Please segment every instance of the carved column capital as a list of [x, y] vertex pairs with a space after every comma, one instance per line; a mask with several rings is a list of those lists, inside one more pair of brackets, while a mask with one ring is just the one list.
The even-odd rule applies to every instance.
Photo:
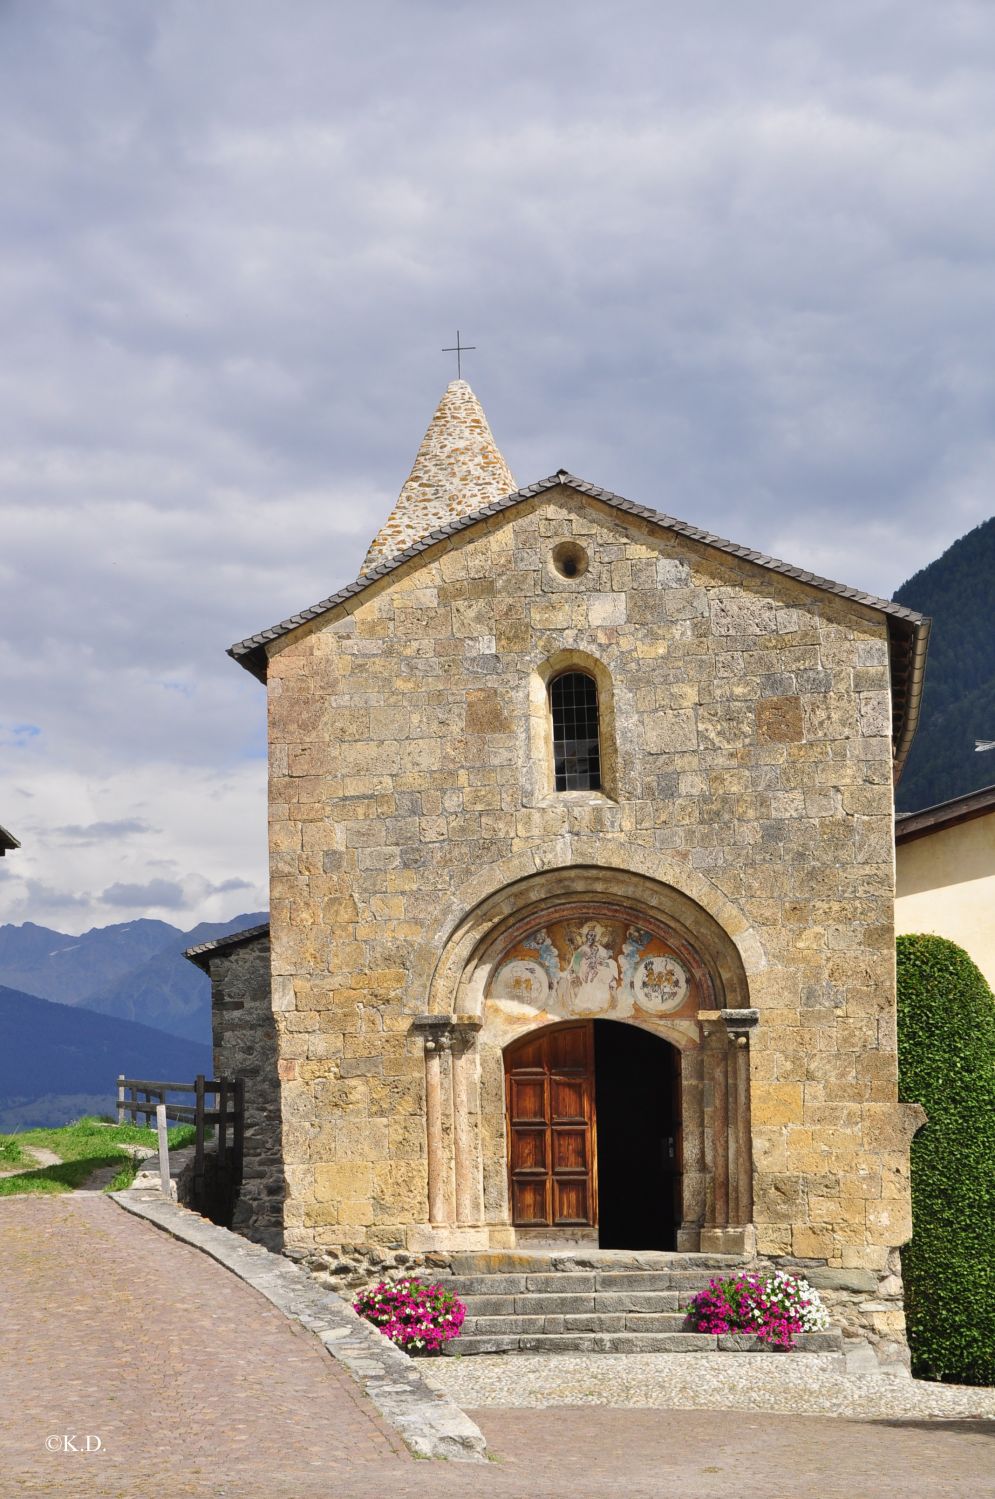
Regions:
[[703, 1048], [706, 1054], [724, 1051], [728, 1045], [729, 1033], [727, 1026], [723, 1022], [723, 1012], [717, 1010], [711, 1011], [700, 1010], [697, 1017], [701, 1029]]
[[477, 1035], [482, 1027], [482, 1020], [471, 1016], [420, 1015], [412, 1021], [411, 1032], [422, 1035], [425, 1052], [444, 1052], [448, 1051], [465, 1052], [475, 1047]]
[[411, 1032], [421, 1035], [426, 1053], [449, 1051], [452, 1043], [452, 1017], [437, 1015], [419, 1015], [412, 1021]]
[[452, 1047], [460, 1054], [464, 1054], [473, 1050], [476, 1046], [478, 1035], [482, 1027], [482, 1021], [474, 1016], [453, 1016], [450, 1032]]
[[719, 1014], [729, 1036], [737, 1046], [744, 1047], [748, 1044], [749, 1034], [759, 1026], [760, 1014], [757, 1008], [722, 1009]]

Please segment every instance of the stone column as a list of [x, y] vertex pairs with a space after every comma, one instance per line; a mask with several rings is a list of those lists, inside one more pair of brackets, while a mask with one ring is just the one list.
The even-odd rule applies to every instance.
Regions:
[[752, 1139], [750, 1109], [749, 1034], [759, 1021], [759, 1012], [752, 1008], [699, 1013], [704, 1030], [704, 1055], [707, 1109], [710, 1116], [713, 1188], [701, 1240], [701, 1251], [751, 1255], [755, 1250], [755, 1233], [752, 1223]]
[[750, 1107], [750, 1069], [748, 1043], [746, 1035], [736, 1035], [730, 1065], [734, 1079], [735, 1111], [735, 1126], [733, 1144], [736, 1156], [736, 1189], [735, 1200], [731, 1205], [734, 1215], [732, 1221], [738, 1225], [749, 1225], [752, 1220], [752, 1137]]
[[682, 1221], [677, 1233], [676, 1250], [694, 1252], [699, 1249], [701, 1229], [705, 1221], [707, 1189], [707, 1162], [711, 1148], [705, 1140], [704, 1081], [704, 1059], [702, 1047], [687, 1048], [681, 1055], [681, 1111], [683, 1134], [682, 1189]]
[[729, 1199], [729, 1111], [727, 1054], [728, 1042], [724, 1027], [711, 1022], [707, 1027], [704, 1042], [704, 1063], [706, 1098], [706, 1108], [710, 1117], [712, 1188], [706, 1208], [706, 1228], [711, 1229], [728, 1227]]
[[437, 1037], [440, 1081], [440, 1110], [442, 1145], [441, 1157], [442, 1165], [443, 1218], [439, 1220], [449, 1225], [455, 1224], [454, 1108], [453, 1103], [454, 1077], [453, 1052], [454, 1037], [450, 1027]]
[[449, 1131], [445, 1117], [442, 1066], [443, 1054], [448, 1052], [451, 1044], [450, 1023], [446, 1017], [420, 1016], [412, 1028], [424, 1038], [426, 1109], [428, 1198], [429, 1221], [434, 1226], [445, 1226], [450, 1220], [451, 1192], [447, 1190], [451, 1174], [448, 1168], [446, 1138]]
[[730, 1161], [733, 1188], [730, 1195], [730, 1227], [752, 1228], [752, 1133], [750, 1099], [749, 1036], [759, 1023], [759, 1012], [755, 1009], [724, 1009], [721, 1014], [730, 1042], [728, 1061], [730, 1084]]
[[479, 1143], [479, 1093], [477, 1077], [476, 1038], [482, 1023], [475, 1019], [459, 1019], [453, 1028], [452, 1069], [453, 1132], [455, 1167], [455, 1221], [461, 1226], [478, 1226], [483, 1218], [482, 1170]]

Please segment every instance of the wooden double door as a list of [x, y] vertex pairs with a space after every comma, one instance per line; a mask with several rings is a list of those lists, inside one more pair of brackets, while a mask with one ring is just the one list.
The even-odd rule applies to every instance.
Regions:
[[612, 1021], [569, 1022], [526, 1036], [505, 1051], [510, 1202], [513, 1225], [526, 1229], [569, 1230], [597, 1227], [602, 1248], [672, 1248], [681, 1213], [680, 1053], [659, 1038], [639, 1028]]

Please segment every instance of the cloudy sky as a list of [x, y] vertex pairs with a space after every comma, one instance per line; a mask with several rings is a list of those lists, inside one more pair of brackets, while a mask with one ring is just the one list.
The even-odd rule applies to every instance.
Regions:
[[0, 865], [0, 922], [34, 920], [70, 931], [147, 914], [185, 926], [266, 906], [263, 688], [224, 656], [225, 647], [348, 582], [402, 482], [452, 366], [440, 350], [457, 331], [478, 348], [465, 367], [520, 484], [565, 466], [597, 484], [844, 581], [885, 595], [994, 509], [995, 9], [988, 0], [841, 0], [815, 7], [788, 1], [503, 0], [500, 5], [428, 0], [0, 0], [0, 636], [0, 819], [24, 844]]

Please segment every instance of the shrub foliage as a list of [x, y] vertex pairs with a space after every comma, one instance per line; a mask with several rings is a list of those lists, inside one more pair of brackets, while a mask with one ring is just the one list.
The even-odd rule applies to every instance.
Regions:
[[897, 938], [900, 1097], [924, 1105], [929, 1121], [912, 1142], [913, 1237], [901, 1252], [909, 1336], [915, 1375], [975, 1385], [995, 1384], [995, 1000], [982, 974], [964, 950], [948, 940], [930, 934]]

